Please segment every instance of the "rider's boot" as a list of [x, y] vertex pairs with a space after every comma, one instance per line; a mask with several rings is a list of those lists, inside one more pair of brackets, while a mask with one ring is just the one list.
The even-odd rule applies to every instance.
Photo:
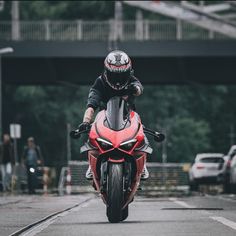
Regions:
[[144, 168], [141, 175], [141, 180], [147, 180], [149, 177], [149, 171], [147, 169], [146, 164], [145, 162]]
[[93, 175], [90, 165], [89, 166], [86, 172], [86, 179], [88, 180], [92, 180], [93, 179]]

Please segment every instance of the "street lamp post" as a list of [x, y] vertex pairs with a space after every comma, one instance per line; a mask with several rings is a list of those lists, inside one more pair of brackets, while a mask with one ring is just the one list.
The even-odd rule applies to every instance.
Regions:
[[2, 142], [3, 129], [2, 128], [2, 56], [3, 54], [12, 53], [14, 51], [13, 48], [9, 47], [4, 48], [0, 49], [0, 142]]

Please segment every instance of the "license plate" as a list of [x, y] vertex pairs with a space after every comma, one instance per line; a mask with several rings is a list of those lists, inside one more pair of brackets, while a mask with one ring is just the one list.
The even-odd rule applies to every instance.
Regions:
[[211, 170], [217, 170], [217, 167], [209, 167], [206, 169]]

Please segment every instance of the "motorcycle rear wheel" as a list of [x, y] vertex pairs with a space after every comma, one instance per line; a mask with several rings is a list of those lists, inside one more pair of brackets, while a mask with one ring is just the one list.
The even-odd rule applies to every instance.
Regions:
[[108, 183], [108, 189], [107, 194], [108, 192], [107, 199], [108, 197], [107, 215], [109, 222], [113, 223], [117, 223], [121, 221], [123, 217], [122, 216], [122, 208], [124, 200], [124, 194], [123, 190], [124, 186], [123, 175], [123, 164], [111, 163], [109, 164]]

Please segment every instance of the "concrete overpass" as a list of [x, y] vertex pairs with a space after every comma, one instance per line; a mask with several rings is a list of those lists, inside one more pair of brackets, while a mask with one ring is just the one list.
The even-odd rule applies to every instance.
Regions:
[[[168, 41], [129, 41], [117, 42], [115, 46], [120, 49], [124, 50], [131, 56], [137, 76], [141, 79], [144, 84], [189, 84], [193, 83], [208, 84], [236, 84], [236, 40], [185, 40], [181, 41], [173, 40]], [[102, 70], [104, 57], [112, 46], [106, 41], [65, 41], [61, 42], [57, 41], [17, 41], [1, 40], [0, 47], [11, 46], [16, 51], [3, 57], [3, 80], [4, 84], [28, 85], [54, 85], [67, 83], [84, 84], [91, 84], [97, 76]]]

